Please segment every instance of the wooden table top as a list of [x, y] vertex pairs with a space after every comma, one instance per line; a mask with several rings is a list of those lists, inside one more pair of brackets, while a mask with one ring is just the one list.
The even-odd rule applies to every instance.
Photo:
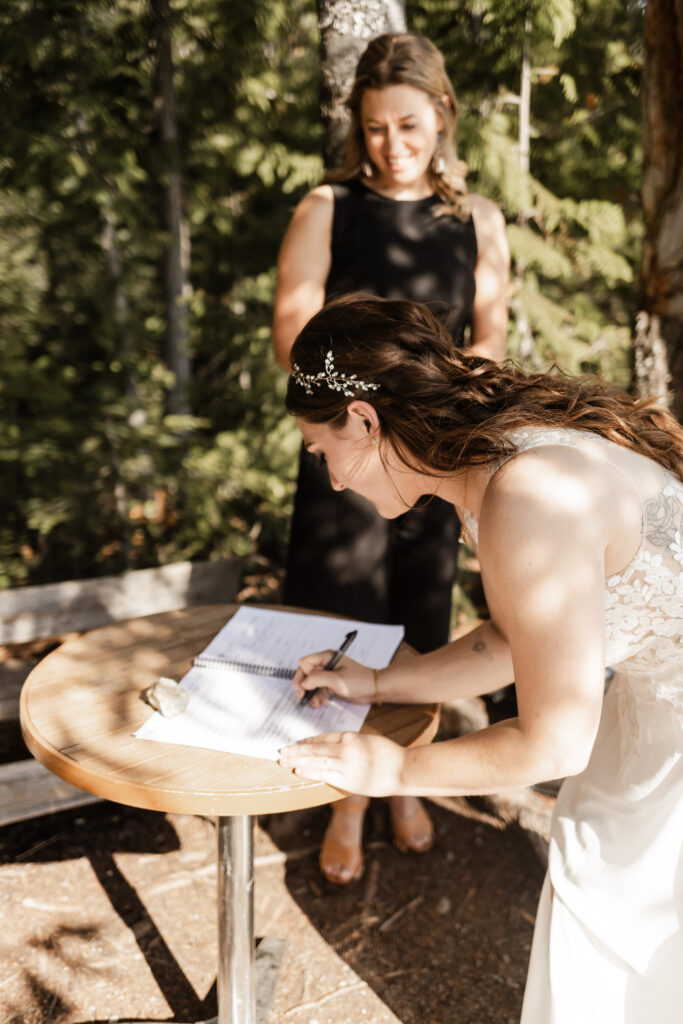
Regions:
[[[40, 662], [27, 678], [21, 693], [21, 728], [28, 747], [39, 761], [61, 778], [100, 797], [128, 805], [161, 811], [219, 816], [271, 813], [319, 805], [337, 800], [345, 794], [327, 785], [301, 780], [274, 762], [245, 756], [134, 738], [133, 734], [152, 713], [139, 694], [162, 674], [179, 680], [189, 668], [193, 657], [207, 645], [238, 607], [233, 604], [200, 606], [127, 620], [72, 638]], [[362, 731], [382, 734], [406, 746], [430, 741], [437, 731], [438, 705], [383, 705], [371, 709]], [[396, 657], [406, 656], [404, 644]]]

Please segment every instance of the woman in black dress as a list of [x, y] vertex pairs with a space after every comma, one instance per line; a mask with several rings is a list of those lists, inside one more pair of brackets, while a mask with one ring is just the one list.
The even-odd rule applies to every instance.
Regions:
[[[372, 40], [359, 62], [348, 105], [351, 116], [343, 167], [305, 197], [296, 208], [280, 251], [272, 337], [278, 362], [289, 371], [289, 351], [300, 329], [330, 298], [359, 290], [386, 298], [406, 298], [428, 303], [448, 328], [455, 346], [467, 344], [477, 354], [500, 360], [505, 354], [509, 260], [503, 216], [490, 200], [465, 192], [464, 169], [453, 148], [457, 102], [439, 50], [423, 36], [396, 33]], [[333, 492], [325, 468], [303, 452], [293, 521], [284, 597], [286, 603], [375, 622], [403, 623], [407, 641], [423, 654], [447, 643], [457, 559], [458, 520], [452, 507], [437, 499], [419, 503], [398, 520], [384, 521], [367, 502], [350, 492]], [[367, 800], [354, 796], [335, 804], [319, 859], [326, 878], [345, 885], [362, 872], [361, 832]], [[427, 813], [415, 797], [390, 800], [395, 842], [400, 849], [421, 852], [431, 847], [433, 832]]]

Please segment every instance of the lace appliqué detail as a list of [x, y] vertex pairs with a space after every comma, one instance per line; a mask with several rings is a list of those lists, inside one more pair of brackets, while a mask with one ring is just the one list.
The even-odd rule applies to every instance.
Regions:
[[681, 494], [683, 487], [674, 479], [669, 477], [670, 481], [661, 493], [646, 502], [644, 507], [645, 527], [645, 539], [657, 547], [668, 547], [673, 553], [674, 557], [679, 564], [683, 566], [683, 546], [680, 541], [683, 530], [683, 508]]
[[644, 504], [643, 542], [635, 557], [623, 572], [611, 576], [606, 580], [605, 599], [607, 642], [610, 649], [610, 664], [628, 669], [628, 673], [658, 674], [666, 666], [683, 668], [683, 484], [668, 474], [666, 487]]
[[575, 447], [579, 439], [585, 439], [587, 432], [566, 428], [546, 429], [542, 427], [526, 427], [511, 431], [509, 437], [518, 452], [522, 452], [534, 447], [558, 444], [564, 446]]
[[623, 572], [609, 577], [606, 582], [605, 597], [607, 658], [621, 678], [618, 693], [618, 704], [623, 752], [646, 741], [640, 723], [651, 721], [655, 706], [668, 707], [683, 728], [683, 484], [668, 474], [666, 487], [644, 504], [643, 542], [633, 561]]

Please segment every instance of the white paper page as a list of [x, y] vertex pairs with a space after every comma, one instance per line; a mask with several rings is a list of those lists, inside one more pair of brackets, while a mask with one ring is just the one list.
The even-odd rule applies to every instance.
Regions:
[[[321, 733], [360, 730], [369, 710], [369, 705], [355, 705], [334, 698], [321, 708], [300, 707], [290, 679], [231, 669], [209, 669], [193, 667], [180, 682], [191, 693], [188, 708], [178, 716], [168, 719], [156, 713], [134, 734], [140, 738], [225, 751], [276, 760], [281, 747]], [[351, 629], [358, 629], [358, 635], [347, 652], [351, 658], [371, 667], [382, 668], [389, 664], [403, 637], [403, 627], [371, 624], [351, 620], [273, 611], [243, 606], [201, 653], [269, 667], [295, 668], [299, 658], [305, 654], [338, 647]]]
[[332, 699], [322, 708], [300, 707], [290, 680], [256, 675], [232, 670], [222, 671], [192, 668], [181, 682], [191, 695], [186, 711], [172, 718], [165, 718], [156, 712], [135, 735], [140, 738], [225, 751], [276, 760], [281, 747], [308, 737], [334, 731], [359, 731], [366, 717], [370, 707]]
[[381, 625], [346, 619], [336, 619], [324, 616], [292, 613], [242, 606], [205, 648], [203, 654], [222, 657], [237, 662], [283, 668], [296, 668], [300, 657], [323, 650], [338, 648], [349, 631], [356, 629], [359, 633], [346, 654], [352, 659], [370, 667], [382, 668], [388, 665], [403, 638], [404, 630], [402, 626]]

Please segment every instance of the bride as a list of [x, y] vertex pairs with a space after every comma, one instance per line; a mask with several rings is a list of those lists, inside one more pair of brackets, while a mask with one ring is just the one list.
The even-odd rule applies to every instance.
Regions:
[[[438, 651], [376, 671], [343, 658], [335, 672], [322, 672], [329, 651], [303, 657], [293, 684], [298, 692], [320, 687], [312, 705], [333, 693], [355, 702], [431, 702], [484, 694], [515, 681], [519, 716], [463, 737], [407, 750], [382, 737], [347, 733], [317, 737], [281, 751], [281, 763], [303, 777], [366, 796], [484, 794], [564, 776], [552, 825], [548, 872], [540, 899], [521, 1024], [675, 1024], [683, 1001], [683, 479], [683, 429], [653, 402], [634, 402], [593, 379], [577, 380], [555, 373], [533, 375], [454, 350], [446, 333], [423, 305], [351, 295], [325, 306], [303, 329], [293, 347], [286, 406], [296, 417], [307, 449], [326, 463], [334, 489], [349, 488], [370, 501], [385, 518], [394, 518], [430, 492], [456, 505], [477, 552], [492, 620]], [[616, 669], [603, 703], [605, 664]]]

